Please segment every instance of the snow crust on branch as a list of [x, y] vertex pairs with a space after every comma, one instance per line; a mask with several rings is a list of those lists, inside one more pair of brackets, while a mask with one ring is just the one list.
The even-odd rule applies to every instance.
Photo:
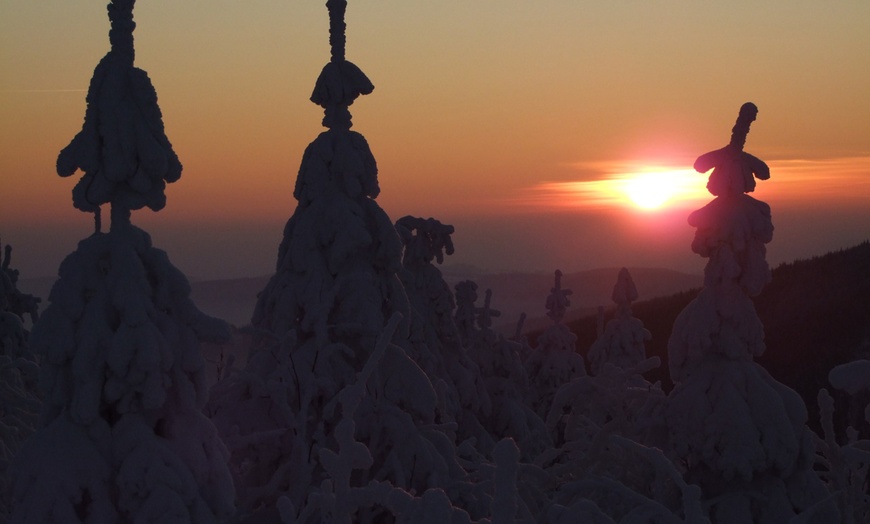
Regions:
[[730, 143], [723, 148], [703, 154], [696, 160], [694, 167], [697, 171], [703, 173], [713, 169], [708, 181], [707, 188], [713, 195], [718, 196], [739, 194], [754, 191], [756, 186], [755, 177], [764, 180], [769, 179], [770, 174], [768, 166], [764, 162], [752, 155], [743, 151], [747, 135], [751, 124], [756, 118], [759, 109], [753, 104], [748, 102], [741, 107], [733, 129]]

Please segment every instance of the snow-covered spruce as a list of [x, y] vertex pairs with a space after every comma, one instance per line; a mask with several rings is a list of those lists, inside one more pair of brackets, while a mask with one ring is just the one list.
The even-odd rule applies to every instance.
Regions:
[[[755, 189], [754, 175], [766, 180], [770, 173], [762, 161], [742, 151], [746, 135], [758, 109], [748, 103], [742, 107], [728, 147], [700, 156], [694, 167], [702, 172], [714, 167], [707, 187], [717, 198], [689, 216], [689, 223], [697, 229], [691, 249], [706, 259], [704, 290], [678, 315], [668, 345], [671, 376], [677, 385], [668, 398], [665, 412], [672, 452], [686, 467], [685, 479], [702, 487], [713, 523], [748, 522], [761, 523], [786, 522], [827, 496], [812, 468], [813, 443], [807, 426], [807, 409], [798, 394], [776, 381], [752, 359], [764, 351], [763, 328], [750, 297], [758, 293], [771, 277], [765, 258], [765, 246], [772, 238], [773, 227], [768, 206], [744, 193]], [[808, 522], [833, 522], [837, 517], [823, 511]]]
[[610, 321], [590, 348], [589, 353], [594, 373], [588, 376], [576, 376], [562, 382], [553, 396], [546, 415], [547, 424], [556, 443], [564, 446], [564, 451], [576, 459], [587, 451], [599, 433], [616, 434], [645, 445], [663, 446], [661, 415], [664, 397], [660, 384], [650, 384], [642, 375], [662, 364], [657, 356], [646, 360], [643, 343], [651, 337], [641, 322], [631, 315], [630, 304], [638, 295], [627, 269], [619, 272], [612, 296], [617, 305], [616, 317]]
[[[163, 184], [178, 178], [181, 166], [164, 135], [156, 96], [145, 74], [132, 66], [133, 0], [118, 0], [109, 5], [111, 50], [94, 72], [84, 129], [58, 157], [58, 173], [66, 177], [81, 167], [86, 174], [73, 191], [75, 206], [96, 213], [97, 231], [63, 261], [46, 310], [33, 329], [31, 347], [41, 360], [40, 385], [45, 394], [40, 428], [23, 445], [13, 464], [12, 522], [112, 523], [117, 522], [163, 523], [167, 522], [214, 523], [228, 518], [234, 512], [232, 479], [227, 466], [228, 453], [212, 424], [201, 412], [207, 398], [204, 364], [198, 342], [227, 340], [229, 326], [200, 312], [190, 300], [190, 287], [184, 275], [169, 262], [166, 253], [153, 247], [148, 234], [130, 224], [130, 211], [146, 205], [157, 210], [164, 204]], [[100, 233], [99, 205], [111, 203], [112, 221], [109, 233]]]
[[456, 505], [484, 515], [490, 508], [468, 487], [449, 432], [455, 430], [437, 419], [439, 395], [426, 373], [407, 354], [411, 316], [407, 295], [399, 278], [403, 245], [392, 222], [374, 200], [379, 192], [376, 161], [362, 135], [351, 130], [350, 105], [358, 96], [374, 89], [361, 70], [344, 58], [344, 0], [329, 0], [332, 59], [319, 76], [311, 100], [325, 108], [324, 131], [305, 150], [293, 195], [299, 202], [284, 231], [275, 272], [259, 297], [251, 323], [256, 341], [246, 366], [215, 385], [208, 411], [229, 445], [243, 519], [253, 522], [379, 522], [394, 513], [396, 506], [355, 496], [376, 496], [374, 486], [388, 485], [410, 494], [439, 489]]
[[12, 246], [0, 244], [3, 253], [0, 257], [0, 522], [6, 522], [9, 517], [10, 478], [8, 472], [10, 462], [18, 451], [22, 443], [36, 428], [41, 407], [38, 385], [39, 368], [29, 346], [29, 332], [25, 326], [25, 316], [29, 316], [32, 323], [38, 319], [38, 305], [40, 299], [21, 292], [17, 287], [18, 271], [11, 267]]
[[586, 374], [585, 361], [576, 349], [576, 336], [561, 322], [570, 304], [570, 296], [572, 291], [561, 287], [562, 272], [556, 269], [554, 286], [547, 297], [545, 304], [548, 316], [554, 323], [538, 336], [536, 348], [528, 353], [523, 363], [530, 379], [530, 395], [529, 402], [532, 408], [542, 419], [546, 418], [556, 392], [561, 386]]
[[[632, 319], [627, 307], [637, 294], [626, 271], [622, 271], [614, 290], [614, 300], [623, 307], [592, 348], [600, 351], [595, 375], [575, 374], [569, 377], [564, 369], [553, 370], [554, 378], [560, 370], [563, 375], [549, 385], [549, 402], [543, 404], [548, 429], [555, 445], [554, 449], [542, 455], [550, 462], [546, 471], [555, 487], [549, 495], [551, 505], [544, 516], [547, 522], [599, 521], [604, 522], [672, 522], [701, 523], [705, 521], [700, 502], [700, 489], [685, 482], [677, 469], [658, 448], [663, 446], [662, 410], [665, 397], [659, 384], [649, 384], [642, 374], [660, 365], [659, 358], [643, 359], [644, 328], [636, 319]], [[571, 341], [571, 348], [561, 348], [563, 353], [573, 352], [573, 338], [568, 339], [555, 329], [563, 326], [556, 324], [549, 330], [555, 332], [552, 338]], [[631, 348], [631, 358], [623, 357], [626, 347]], [[562, 358], [568, 370], [570, 361], [566, 354]], [[640, 343], [638, 360], [636, 338]], [[560, 287], [557, 275], [556, 293]]]
[[[611, 296], [616, 305], [615, 317], [604, 326], [599, 326], [599, 336], [588, 350], [592, 375], [576, 374], [556, 383], [544, 416], [556, 442], [565, 445], [570, 455], [577, 456], [578, 450], [586, 449], [600, 432], [617, 434], [643, 444], [662, 446], [660, 435], [663, 431], [660, 418], [664, 394], [659, 383], [651, 384], [643, 377], [644, 373], [661, 365], [659, 357], [646, 359], [644, 343], [652, 337], [640, 320], [632, 317], [631, 302], [637, 299], [639, 293], [626, 267], [619, 270]], [[601, 318], [603, 308], [598, 308]]]
[[521, 356], [531, 351], [524, 342], [505, 338], [491, 329], [493, 319], [502, 314], [491, 306], [492, 290], [486, 290], [483, 307], [475, 306], [478, 296], [476, 283], [472, 281], [461, 281], [455, 285], [457, 307], [455, 313], [456, 324], [469, 355], [478, 367], [492, 407], [491, 412], [482, 414], [480, 421], [485, 429], [496, 440], [509, 437], [515, 440], [520, 449], [522, 461], [531, 461], [552, 445], [542, 418], [528, 405], [527, 400], [531, 395], [529, 376]]
[[629, 272], [625, 267], [619, 271], [612, 295], [612, 299], [616, 305], [615, 317], [607, 323], [602, 332], [590, 348], [588, 353], [591, 373], [596, 375], [600, 373], [605, 365], [612, 365], [626, 369], [634, 367], [647, 358], [644, 343], [652, 338], [650, 332], [644, 328], [643, 324], [640, 320], [633, 317], [631, 310], [631, 303], [638, 298], [638, 292]]
[[463, 344], [453, 316], [456, 305], [454, 296], [439, 270], [432, 262], [442, 263], [445, 255], [454, 254], [451, 236], [455, 229], [432, 218], [426, 219], [407, 216], [396, 221], [396, 228], [404, 244], [403, 266], [400, 277], [409, 299], [411, 319], [409, 340], [403, 344], [408, 354], [426, 373], [432, 382], [438, 395], [437, 420], [447, 428], [457, 444], [473, 438], [475, 448], [488, 455], [496, 442], [479, 421], [491, 413], [492, 405], [478, 366], [469, 356]]
[[[393, 312], [400, 312], [405, 319], [397, 335], [407, 332], [408, 305], [397, 274], [401, 267], [402, 245], [390, 219], [374, 200], [379, 193], [376, 161], [363, 135], [351, 130], [351, 116], [348, 108], [359, 95], [371, 93], [374, 86], [359, 68], [343, 58], [343, 15], [331, 17], [333, 59], [323, 69], [317, 81], [311, 100], [325, 109], [323, 125], [330, 128], [318, 136], [305, 150], [297, 178], [293, 196], [299, 204], [287, 223], [279, 250], [275, 274], [260, 294], [252, 321], [253, 327], [282, 336], [294, 330], [301, 343], [313, 336], [321, 346], [328, 340], [348, 333], [352, 338], [363, 334], [367, 339], [365, 344], [369, 349]], [[368, 355], [358, 355], [357, 365]]]
[[146, 232], [129, 225], [80, 241], [78, 249], [64, 260], [49, 299], [51, 303], [33, 329], [32, 348], [41, 358], [41, 385], [45, 393], [41, 428], [26, 442], [16, 460], [13, 522], [122, 522], [136, 517], [143, 522], [164, 522], [167, 517], [182, 522], [214, 522], [232, 515], [233, 484], [226, 465], [228, 454], [212, 423], [200, 412], [207, 398], [204, 363], [199, 351], [199, 341], [223, 341], [228, 335], [228, 326], [199, 312], [189, 298], [191, 288], [183, 274], [171, 265], [164, 251], [153, 248]]
[[[836, 434], [834, 420], [834, 400], [825, 388], [819, 391], [818, 400], [822, 430], [822, 437], [816, 437], [816, 469], [832, 494], [841, 514], [841, 523], [856, 524], [870, 521], [870, 494], [866, 488], [870, 474], [870, 439], [866, 438], [866, 431], [870, 422], [870, 404], [865, 404], [870, 392], [870, 360], [856, 360], [833, 368], [827, 377], [833, 387], [850, 395], [853, 402], [857, 401], [850, 411], [857, 415], [846, 428], [844, 436]], [[830, 501], [824, 501], [815, 505], [812, 509], [824, 515]]]

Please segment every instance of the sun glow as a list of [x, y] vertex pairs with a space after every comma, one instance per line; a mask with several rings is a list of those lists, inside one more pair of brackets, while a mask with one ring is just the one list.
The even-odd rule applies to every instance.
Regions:
[[702, 197], [705, 192], [703, 178], [693, 171], [688, 169], [680, 170], [664, 170], [622, 174], [611, 180], [613, 186], [611, 190], [622, 195], [630, 203], [643, 210], [656, 210], [686, 200], [694, 199], [700, 188]]
[[630, 201], [640, 208], [647, 209], [655, 209], [660, 207], [666, 203], [672, 196], [672, 189], [663, 183], [660, 177], [650, 174], [645, 174], [634, 178], [624, 180], [622, 189]]
[[528, 204], [576, 208], [591, 207], [630, 208], [645, 212], [654, 212], [697, 205], [712, 198], [706, 189], [706, 176], [698, 173], [690, 168], [675, 168], [660, 166], [617, 165], [608, 173], [602, 174], [600, 179], [580, 181], [544, 183], [536, 187], [535, 194], [525, 196], [523, 200]]

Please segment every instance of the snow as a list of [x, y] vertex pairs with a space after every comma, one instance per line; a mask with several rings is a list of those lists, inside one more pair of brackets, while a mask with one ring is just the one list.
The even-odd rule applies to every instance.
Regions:
[[[187, 522], [208, 523], [227, 518], [234, 513], [234, 489], [226, 462], [228, 453], [213, 424], [201, 412], [207, 397], [204, 362], [199, 352], [199, 342], [228, 340], [229, 326], [200, 312], [190, 300], [190, 285], [164, 252], [152, 246], [150, 236], [130, 223], [130, 211], [146, 205], [157, 211], [165, 204], [164, 181], [177, 181], [182, 168], [164, 135], [155, 93], [144, 72], [132, 67], [132, 1], [109, 4], [111, 51], [96, 68], [89, 93], [84, 129], [58, 157], [58, 173], [67, 177], [80, 168], [86, 173], [73, 191], [74, 206], [96, 214], [97, 231], [63, 261], [46, 310], [33, 329], [29, 347], [40, 359], [39, 383], [44, 397], [40, 425], [11, 464], [12, 492], [11, 522]], [[110, 202], [112, 221], [109, 233], [100, 232], [99, 205]]]
[[463, 472], [458, 465], [453, 442], [441, 430], [435, 415], [440, 399], [427, 373], [408, 356], [411, 315], [409, 299], [401, 280], [403, 244], [392, 222], [374, 200], [378, 193], [376, 162], [363, 136], [350, 130], [349, 104], [361, 93], [371, 92], [371, 87], [360, 88], [362, 72], [348, 64], [334, 44], [332, 61], [318, 81], [312, 100], [324, 107], [329, 130], [320, 134], [304, 153], [294, 194], [299, 203], [287, 224], [279, 250], [275, 274], [259, 296], [251, 327], [258, 337], [246, 367], [217, 384], [208, 410], [232, 449], [231, 463], [244, 505], [252, 509], [251, 519], [269, 518], [258, 507], [279, 505], [283, 521], [308, 521], [318, 514], [339, 521], [376, 519], [391, 507], [373, 508], [357, 496], [385, 483], [412, 493], [439, 493], [430, 489], [454, 489]]
[[650, 332], [643, 327], [643, 323], [631, 315], [631, 302], [638, 298], [638, 292], [629, 272], [625, 267], [619, 271], [612, 295], [612, 299], [617, 306], [615, 317], [607, 323], [589, 350], [591, 372], [597, 375], [605, 365], [609, 364], [628, 369], [634, 367], [647, 358], [643, 344], [651, 338]]
[[550, 291], [545, 303], [548, 317], [553, 321], [553, 325], [547, 328], [538, 338], [535, 350], [527, 351], [523, 363], [532, 383], [533, 396], [530, 400], [533, 409], [542, 419], [546, 419], [553, 398], [560, 386], [586, 374], [586, 369], [583, 357], [577, 353], [576, 346], [577, 337], [561, 322], [570, 303], [569, 297], [573, 290], [561, 288], [562, 271], [556, 270], [554, 287]]
[[[752, 172], [764, 179], [770, 175], [754, 157], [742, 155], [742, 147], [758, 109], [747, 103], [741, 109], [729, 147], [698, 158], [696, 170], [714, 168], [707, 188], [717, 197], [711, 203], [689, 216], [689, 224], [697, 228], [692, 250], [709, 260], [705, 269], [705, 287], [677, 318], [668, 346], [671, 375], [677, 385], [667, 398], [665, 413], [672, 450], [687, 466], [686, 477], [701, 486], [710, 501], [710, 516], [713, 522], [785, 522], [826, 497], [823, 487], [812, 471], [814, 448], [807, 422], [807, 409], [799, 395], [773, 379], [752, 359], [764, 351], [763, 328], [750, 297], [759, 293], [770, 278], [764, 247], [772, 238], [773, 227], [768, 206], [744, 194], [755, 188]], [[835, 519], [835, 512], [828, 511], [823, 519]]]
[[[83, 522], [106, 517], [106, 505], [115, 519], [139, 515], [143, 522], [161, 522], [165, 513], [190, 516], [192, 522], [205, 522], [232, 514], [233, 487], [225, 462], [227, 453], [212, 424], [200, 412], [206, 400], [205, 370], [198, 342], [228, 338], [228, 328], [220, 321], [203, 316], [188, 299], [190, 289], [184, 276], [168, 262], [164, 252], [151, 247], [149, 235], [131, 225], [87, 238], [61, 265], [60, 278], [51, 291], [50, 304], [32, 332], [31, 347], [41, 358], [40, 386], [45, 393], [41, 428], [16, 460], [14, 496], [20, 512], [13, 513], [13, 522], [25, 522], [46, 503], [46, 493], [58, 494], [51, 502], [61, 512], [76, 506]], [[97, 478], [81, 476], [82, 465], [69, 460], [68, 455], [98, 456], [106, 471]], [[29, 484], [40, 480], [46, 470], [52, 470], [63, 489], [43, 491]], [[76, 432], [80, 437], [66, 453], [54, 454], [64, 432]], [[75, 498], [86, 491], [94, 503], [77, 502]]]
[[829, 372], [829, 378], [831, 385], [837, 389], [845, 391], [852, 395], [854, 395], [862, 391], [870, 390], [870, 360], [857, 360], [850, 363], [836, 366]]
[[25, 315], [35, 322], [38, 318], [38, 304], [40, 300], [17, 289], [19, 272], [11, 267], [12, 246], [6, 245], [0, 258], [0, 521], [7, 521], [10, 512], [9, 481], [9, 467], [12, 460], [19, 452], [23, 442], [32, 434], [37, 425], [41, 401], [38, 389], [39, 366], [29, 347], [29, 334], [24, 325]]
[[730, 195], [737, 195], [749, 192], [753, 192], [756, 186], [755, 177], [766, 181], [771, 176], [768, 166], [761, 160], [743, 150], [750, 125], [757, 117], [758, 109], [752, 102], [746, 102], [740, 109], [738, 117], [732, 130], [731, 140], [728, 146], [702, 155], [695, 161], [694, 168], [699, 172], [704, 173], [713, 168], [706, 188], [715, 196]]
[[87, 95], [87, 108], [82, 129], [59, 155], [57, 161], [57, 173], [63, 177], [71, 176], [80, 169], [84, 174], [73, 190], [73, 203], [77, 209], [98, 214], [100, 205], [111, 202], [127, 209], [139, 209], [146, 206], [155, 211], [162, 209], [166, 202], [164, 191], [166, 182], [175, 182], [180, 178], [182, 167], [165, 133], [160, 110], [157, 104], [157, 94], [146, 73], [134, 66], [132, 6], [135, 0], [109, 3], [108, 9], [112, 25], [110, 36], [112, 48], [95, 69]]
[[[764, 352], [764, 330], [752, 300], [770, 280], [765, 247], [774, 235], [770, 207], [746, 194], [770, 175], [765, 163], [742, 150], [757, 107], [742, 106], [728, 146], [701, 156], [694, 167], [711, 173], [707, 187], [716, 198], [687, 219], [696, 230], [691, 249], [706, 260], [704, 288], [677, 318], [668, 344], [670, 374], [676, 385], [669, 394], [643, 376], [663, 363], [644, 351], [651, 334], [630, 310], [639, 293], [627, 269], [621, 269], [611, 295], [617, 309], [589, 351], [589, 374], [573, 333], [563, 322], [573, 294], [557, 269], [543, 304], [552, 323], [531, 345], [520, 323], [511, 339], [492, 330], [499, 298], [468, 279], [450, 288], [437, 266], [454, 253], [454, 227], [433, 218], [405, 216], [394, 223], [375, 201], [380, 192], [376, 160], [363, 135], [351, 130], [350, 104], [374, 88], [364, 72], [345, 59], [345, 0], [329, 0], [331, 61], [321, 70], [311, 100], [324, 108], [324, 130], [304, 151], [293, 196], [298, 201], [278, 247], [275, 272], [259, 295], [250, 326], [244, 329], [244, 362], [220, 361], [212, 389], [199, 345], [226, 343], [230, 326], [198, 311], [187, 279], [131, 220], [131, 210], [163, 207], [165, 183], [178, 180], [182, 167], [164, 134], [156, 94], [145, 73], [133, 67], [132, 0], [116, 0], [109, 5], [112, 50], [95, 69], [83, 129], [57, 159], [61, 176], [85, 172], [73, 192], [75, 208], [95, 213], [96, 231], [62, 262], [45, 311], [38, 315], [36, 299], [18, 292], [7, 247], [0, 274], [0, 522], [138, 522], [245, 523], [384, 522], [480, 524], [598, 522], [603, 523], [866, 522], [870, 515], [866, 483], [870, 462], [870, 444], [855, 426], [838, 435], [834, 428], [835, 402], [824, 388], [818, 396], [823, 434], [815, 435], [807, 427], [808, 410], [802, 399], [753, 361]], [[859, 401], [870, 388], [866, 359], [832, 369], [830, 384]], [[111, 228], [101, 231], [100, 205], [111, 205]], [[23, 326], [27, 313], [35, 323], [31, 334]]]

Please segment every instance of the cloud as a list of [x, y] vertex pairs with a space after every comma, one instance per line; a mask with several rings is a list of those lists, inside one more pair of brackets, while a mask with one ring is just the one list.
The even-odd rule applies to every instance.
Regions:
[[702, 201], [706, 193], [704, 176], [685, 166], [622, 161], [608, 162], [588, 162], [573, 164], [582, 174], [574, 180], [545, 181], [523, 189], [522, 193], [511, 198], [513, 204], [539, 209], [548, 208], [578, 209], [629, 208], [683, 207], [689, 204]]
[[793, 202], [840, 202], [844, 203], [861, 201], [865, 204], [870, 203], [870, 156], [859, 156], [808, 160], [802, 159], [780, 160], [768, 162], [771, 169], [771, 179], [765, 183], [769, 190], [771, 198]]
[[[689, 208], [714, 198], [706, 190], [707, 175], [686, 167], [691, 164], [659, 164], [630, 161], [572, 163], [579, 175], [571, 180], [545, 181], [522, 189], [506, 200], [510, 205], [538, 211], [551, 210], [584, 210], [650, 207], [659, 207], [643, 203], [660, 201], [662, 208]], [[821, 159], [787, 159], [768, 162], [771, 169], [771, 179], [760, 183], [754, 195], [759, 198], [802, 203], [870, 201], [870, 156]]]

